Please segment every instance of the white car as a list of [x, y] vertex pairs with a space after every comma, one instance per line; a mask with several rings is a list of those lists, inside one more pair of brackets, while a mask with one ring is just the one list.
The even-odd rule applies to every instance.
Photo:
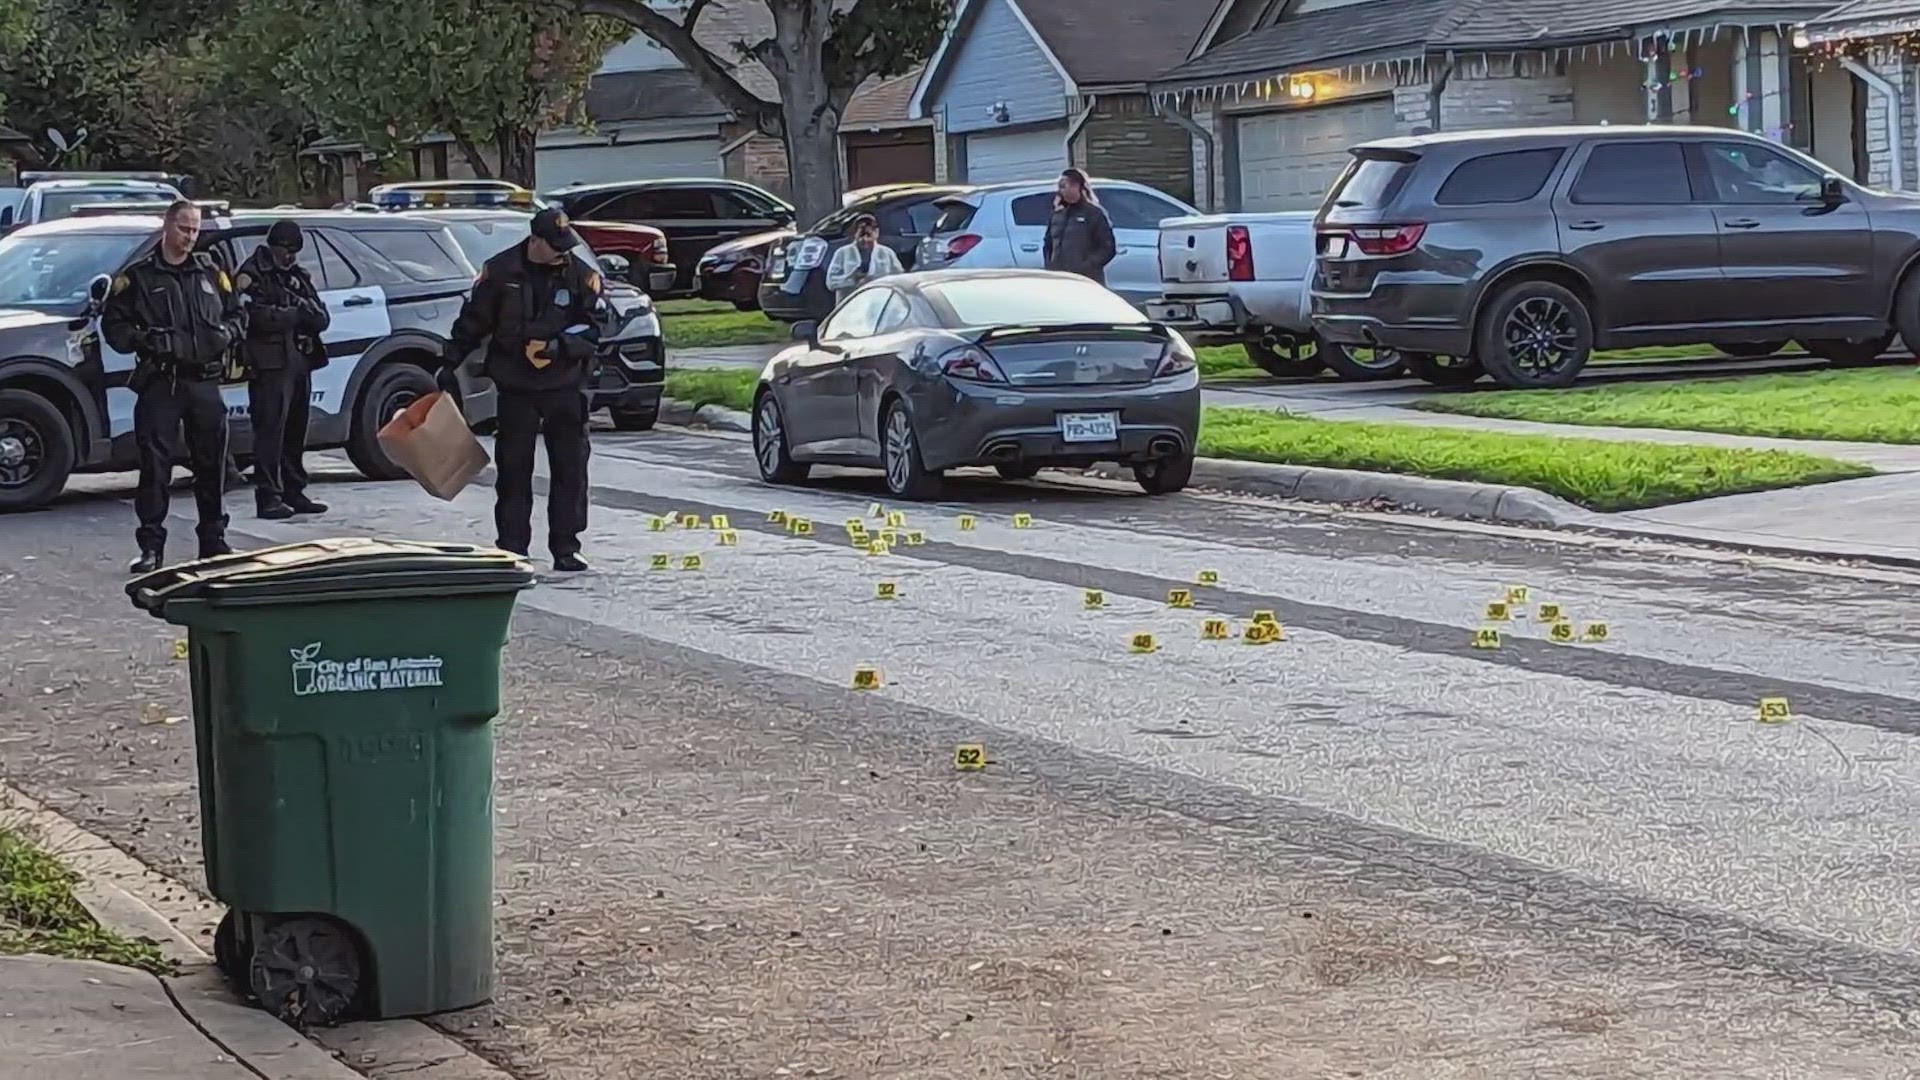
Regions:
[[[941, 215], [917, 249], [915, 270], [1007, 268], [1044, 269], [1044, 237], [1052, 213], [1057, 178], [977, 187], [935, 202]], [[1116, 257], [1106, 268], [1106, 287], [1140, 307], [1163, 294], [1158, 252], [1160, 220], [1198, 214], [1194, 208], [1154, 188], [1133, 182], [1093, 178], [1090, 185], [1114, 226]]]

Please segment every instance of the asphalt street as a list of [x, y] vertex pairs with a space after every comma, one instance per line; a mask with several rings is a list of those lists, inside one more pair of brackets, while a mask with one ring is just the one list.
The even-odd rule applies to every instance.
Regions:
[[[961, 479], [942, 505], [896, 506], [927, 542], [872, 556], [849, 545], [842, 524], [885, 497], [876, 477], [835, 473], [797, 490], [760, 485], [742, 440], [665, 432], [596, 435], [590, 575], [544, 578], [521, 602], [500, 729], [501, 997], [494, 1006], [443, 1023], [527, 1078], [680, 1075], [1239, 1077], [1910, 1076], [1920, 1047], [1920, 625], [1910, 615], [1917, 575], [1757, 560], [1197, 495], [1148, 500], [1124, 484]], [[169, 628], [130, 612], [118, 588], [131, 530], [123, 478], [94, 478], [49, 511], [2, 520], [0, 773], [183, 880], [199, 884], [188, 725], [144, 722], [181, 709]], [[351, 483], [339, 469], [322, 522], [237, 522], [251, 543], [350, 534], [490, 540], [490, 489], [440, 504], [408, 484]], [[1605, 643], [1554, 644], [1536, 612], [1543, 601], [1609, 630]], [[1286, 627], [1280, 644], [1202, 640], [1203, 621], [1224, 618], [1237, 638], [1259, 610]], [[728, 514], [738, 546], [706, 529], [650, 529], [655, 516]], [[1486, 607], [1526, 585], [1527, 617], [1489, 624]], [[985, 743], [985, 773], [954, 771], [955, 743]], [[1790, 723], [1757, 723], [1761, 699], [1789, 700]], [[767, 520], [776, 509], [816, 523], [809, 539]], [[1482, 626], [1504, 631], [1500, 649], [1473, 647]], [[880, 689], [852, 689], [860, 667], [879, 672]], [[1169, 607], [1170, 589], [1191, 589], [1193, 609]]]

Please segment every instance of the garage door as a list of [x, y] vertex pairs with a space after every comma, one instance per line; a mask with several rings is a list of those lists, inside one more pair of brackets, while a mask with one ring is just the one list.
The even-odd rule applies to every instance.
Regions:
[[724, 173], [719, 159], [720, 145], [717, 139], [688, 139], [612, 146], [600, 145], [537, 149], [536, 154], [537, 186], [544, 190], [576, 183], [622, 182], [631, 180], [719, 176]]
[[1011, 132], [994, 132], [969, 135], [966, 142], [966, 178], [969, 183], [981, 184], [1054, 178], [1067, 164], [1064, 142], [1066, 127], [1062, 124]]
[[1371, 100], [1243, 116], [1236, 121], [1239, 162], [1240, 209], [1247, 211], [1273, 211], [1317, 208], [1349, 158], [1348, 149], [1355, 144], [1396, 134], [1392, 99]]

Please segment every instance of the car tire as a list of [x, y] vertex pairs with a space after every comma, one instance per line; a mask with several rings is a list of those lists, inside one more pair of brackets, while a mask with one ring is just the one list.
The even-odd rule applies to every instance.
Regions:
[[1519, 281], [1502, 289], [1484, 309], [1476, 331], [1475, 354], [1495, 381], [1505, 387], [1524, 389], [1562, 388], [1572, 384], [1592, 355], [1594, 336], [1592, 318], [1586, 303], [1571, 290], [1550, 280]]
[[363, 476], [376, 481], [405, 479], [409, 473], [392, 459], [378, 441], [378, 431], [393, 417], [417, 400], [436, 392], [435, 377], [426, 370], [411, 363], [401, 362], [381, 366], [369, 378], [356, 404], [353, 423], [346, 449], [350, 461]]
[[1154, 496], [1178, 493], [1190, 483], [1195, 460], [1193, 452], [1187, 451], [1178, 455], [1140, 463], [1133, 466], [1134, 478], [1146, 494]]
[[17, 389], [0, 389], [0, 511], [26, 510], [44, 505], [60, 495], [77, 461], [76, 437], [67, 418], [50, 400], [33, 391]]
[[625, 432], [641, 432], [653, 429], [657, 424], [660, 408], [656, 405], [648, 408], [627, 408], [616, 406], [609, 406], [609, 416], [615, 430]]
[[1403, 357], [1410, 374], [1432, 385], [1447, 387], [1470, 386], [1486, 374], [1486, 368], [1475, 357], [1425, 353], [1404, 353]]
[[1770, 357], [1784, 348], [1790, 343], [1786, 340], [1731, 343], [1713, 346], [1715, 350], [1726, 356], [1739, 359], [1754, 359]]
[[1025, 463], [1001, 464], [995, 465], [996, 471], [1003, 480], [1016, 481], [1031, 479], [1040, 471], [1041, 466]]
[[925, 468], [911, 416], [903, 404], [896, 400], [890, 403], [884, 411], [882, 425], [882, 465], [889, 492], [895, 497], [911, 501], [927, 501], [939, 497], [943, 486], [943, 475]]
[[763, 390], [755, 400], [751, 424], [752, 438], [756, 459], [762, 480], [769, 484], [789, 485], [804, 482], [810, 473], [810, 465], [792, 459], [782, 411], [772, 390]]
[[1869, 338], [1803, 340], [1799, 344], [1812, 356], [1826, 360], [1836, 367], [1865, 367], [1879, 364], [1891, 345], [1895, 334], [1890, 331], [1884, 334]]
[[1296, 334], [1267, 329], [1258, 340], [1244, 342], [1244, 348], [1249, 361], [1270, 375], [1281, 378], [1302, 378], [1316, 376], [1327, 367], [1321, 356], [1321, 345], [1318, 338], [1310, 334]]
[[1323, 363], [1341, 379], [1347, 381], [1376, 381], [1400, 377], [1405, 371], [1404, 357], [1398, 350], [1349, 345], [1317, 339], [1319, 345], [1318, 354]]

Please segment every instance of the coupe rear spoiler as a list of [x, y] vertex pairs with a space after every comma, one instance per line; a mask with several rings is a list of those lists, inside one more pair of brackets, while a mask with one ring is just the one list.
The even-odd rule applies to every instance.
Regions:
[[986, 329], [977, 340], [981, 344], [991, 339], [1038, 334], [1085, 332], [1138, 332], [1148, 336], [1165, 337], [1169, 336], [1166, 328], [1156, 323], [1085, 322], [1081, 323], [1058, 323], [1039, 325], [1000, 326]]

